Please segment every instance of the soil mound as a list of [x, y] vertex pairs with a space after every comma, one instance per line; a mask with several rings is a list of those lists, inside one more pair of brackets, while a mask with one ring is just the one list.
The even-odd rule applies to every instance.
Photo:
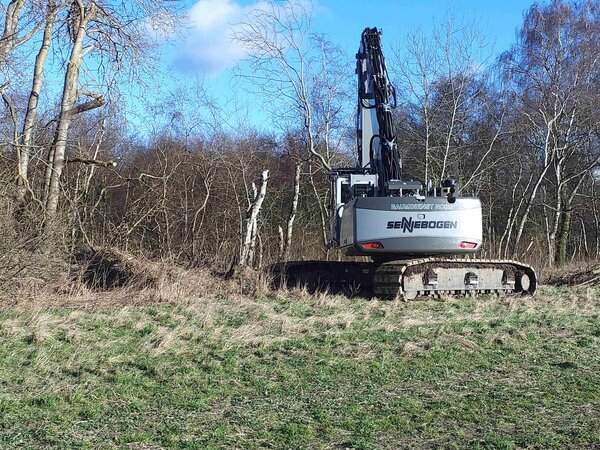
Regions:
[[151, 287], [156, 285], [160, 274], [150, 263], [110, 248], [82, 250], [75, 255], [75, 261], [79, 268], [80, 279], [92, 290], [109, 290], [126, 286], [145, 287]]

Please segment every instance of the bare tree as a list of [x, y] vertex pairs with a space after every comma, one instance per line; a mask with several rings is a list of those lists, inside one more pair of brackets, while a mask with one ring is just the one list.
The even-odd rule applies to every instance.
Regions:
[[48, 0], [47, 7], [44, 30], [41, 45], [35, 60], [34, 70], [31, 89], [25, 115], [21, 135], [17, 147], [17, 155], [18, 163], [17, 176], [18, 187], [17, 200], [22, 203], [27, 192], [32, 190], [29, 185], [28, 174], [29, 162], [34, 143], [34, 128], [38, 113], [38, 109], [39, 99], [43, 82], [44, 69], [46, 61], [52, 41], [52, 36], [59, 8], [54, 0]]
[[298, 1], [292, 0], [281, 3], [273, 1], [266, 2], [256, 9], [249, 20], [242, 23], [234, 38], [245, 50], [251, 73], [240, 73], [243, 78], [250, 81], [254, 91], [270, 109], [273, 118], [288, 134], [298, 132], [303, 143], [303, 151], [293, 155], [295, 172], [290, 211], [286, 220], [285, 239], [282, 246], [282, 256], [287, 257], [291, 243], [297, 207], [301, 190], [301, 167], [307, 160], [314, 160], [323, 171], [329, 172], [331, 168], [336, 130], [346, 97], [344, 91], [346, 85], [340, 67], [344, 54], [323, 36], [311, 33], [312, 5]]
[[[431, 38], [418, 31], [407, 36], [406, 51], [396, 48], [394, 54], [399, 82], [400, 110], [399, 127], [410, 172], [427, 182], [431, 180], [434, 185], [450, 175], [459, 177], [463, 189], [472, 188], [472, 184], [496, 164], [492, 157], [502, 128], [503, 107], [500, 106], [488, 125], [495, 129], [490, 133], [475, 132], [477, 112], [481, 114], [493, 96], [487, 94], [488, 87], [484, 68], [492, 54], [484, 37], [475, 24], [458, 23], [451, 17], [447, 17], [433, 32]], [[466, 161], [469, 166], [468, 170], [461, 170]]]
[[[4, 13], [4, 24], [0, 38], [0, 68], [4, 67], [11, 52], [19, 45], [30, 39], [35, 33], [44, 20], [37, 20], [33, 13], [28, 17], [28, 26], [22, 26], [21, 20], [24, 12], [24, 9], [27, 4], [26, 0], [10, 0], [6, 6], [2, 5], [2, 9]], [[31, 6], [33, 11], [35, 8], [35, 2], [32, 2]]]
[[60, 109], [56, 122], [56, 131], [48, 157], [46, 176], [45, 203], [48, 216], [51, 220], [56, 214], [60, 193], [60, 181], [65, 162], [69, 126], [76, 115], [102, 106], [105, 102], [105, 95], [80, 86], [80, 74], [85, 55], [89, 53], [97, 59], [96, 63], [102, 68], [107, 63], [113, 72], [109, 72], [109, 77], [115, 78], [113, 74], [125, 69], [126, 64], [133, 66], [144, 63], [139, 56], [146, 49], [144, 36], [145, 32], [143, 19], [152, 14], [169, 14], [168, 3], [158, 0], [143, 0], [126, 4], [105, 4], [92, 0], [73, 0], [67, 20], [72, 42], [65, 76]]
[[293, 229], [294, 224], [297, 213], [300, 193], [300, 179], [302, 171], [302, 164], [298, 162], [295, 166], [295, 171], [293, 187], [293, 197], [288, 216], [286, 226], [285, 241], [282, 237], [282, 244], [280, 247], [280, 259], [288, 261], [290, 249], [292, 245]]
[[[99, 6], [92, 1], [87, 5], [80, 0], [75, 0], [72, 6], [71, 12], [73, 36], [73, 42], [65, 76], [60, 112], [58, 117], [54, 140], [48, 159], [48, 168], [46, 174], [46, 212], [52, 219], [56, 214], [60, 192], [60, 180], [65, 162], [65, 154], [67, 146], [68, 131], [72, 120], [76, 114], [102, 106], [105, 102], [104, 98], [98, 94], [79, 90], [79, 76], [84, 54], [84, 42], [89, 24], [100, 12]], [[77, 104], [80, 95], [89, 95], [90, 100], [83, 103]]]

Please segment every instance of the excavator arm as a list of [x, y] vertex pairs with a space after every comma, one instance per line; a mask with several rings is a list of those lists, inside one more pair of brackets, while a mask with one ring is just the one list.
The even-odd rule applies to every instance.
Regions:
[[378, 176], [378, 187], [382, 196], [386, 196], [389, 192], [387, 183], [391, 180], [400, 180], [402, 168], [400, 154], [395, 140], [395, 136], [392, 111], [396, 106], [397, 101], [395, 89], [389, 78], [381, 43], [382, 32], [375, 28], [367, 28], [362, 32], [360, 48], [356, 56], [357, 61], [356, 72], [358, 80], [357, 136], [358, 159], [360, 167], [370, 167], [370, 172]]

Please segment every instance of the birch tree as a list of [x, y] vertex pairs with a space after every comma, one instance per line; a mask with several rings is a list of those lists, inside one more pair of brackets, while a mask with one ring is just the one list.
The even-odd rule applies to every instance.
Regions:
[[[342, 112], [342, 104], [347, 99], [344, 94], [345, 80], [341, 80], [340, 67], [344, 54], [323, 36], [311, 32], [312, 12], [310, 3], [292, 0], [281, 3], [273, 1], [264, 2], [241, 24], [233, 37], [244, 49], [250, 73], [240, 71], [240, 76], [250, 82], [251, 89], [264, 106], [268, 106], [273, 119], [286, 133], [299, 133], [304, 148], [302, 153], [293, 155], [295, 171], [290, 210], [286, 220], [285, 239], [282, 246], [283, 256], [287, 255], [292, 240], [293, 230], [302, 182], [301, 166], [308, 161], [314, 161], [325, 173], [331, 170], [334, 145], [332, 141], [337, 118]], [[347, 68], [354, 67], [348, 63]], [[320, 197], [314, 200], [320, 202]]]
[[141, 58], [149, 44], [145, 37], [147, 33], [144, 20], [149, 16], [169, 14], [169, 2], [158, 0], [143, 0], [126, 3], [113, 2], [103, 3], [93, 0], [73, 0], [67, 19], [67, 23], [71, 41], [70, 53], [65, 74], [60, 109], [56, 122], [56, 129], [49, 154], [45, 180], [45, 203], [47, 215], [51, 219], [56, 215], [60, 194], [60, 182], [65, 162], [67, 147], [69, 126], [77, 115], [102, 106], [106, 101], [105, 94], [80, 85], [80, 74], [86, 55], [97, 67], [107, 67], [107, 79], [113, 78], [121, 72], [147, 63], [146, 58]]
[[33, 149], [34, 141], [34, 128], [38, 114], [38, 110], [39, 100], [43, 83], [44, 72], [46, 60], [52, 43], [52, 37], [57, 17], [59, 7], [54, 0], [48, 0], [47, 5], [44, 30], [40, 47], [35, 60], [31, 89], [26, 110], [21, 134], [17, 148], [17, 158], [18, 162], [17, 177], [18, 188], [17, 195], [17, 200], [21, 203], [25, 198], [27, 191], [31, 189], [29, 185], [28, 172], [30, 157]]
[[[450, 176], [458, 177], [462, 188], [475, 190], [473, 184], [501, 161], [493, 156], [502, 130], [503, 105], [496, 109], [495, 114], [488, 114], [491, 97], [484, 68], [490, 58], [491, 52], [485, 38], [475, 24], [458, 23], [451, 17], [447, 17], [441, 24], [436, 26], [431, 36], [426, 36], [420, 31], [410, 33], [403, 48], [394, 48], [395, 64], [399, 87], [399, 133], [403, 142], [407, 169], [413, 175], [437, 186], [444, 179]], [[488, 121], [483, 128], [478, 122], [478, 118], [487, 115]]]
[[262, 205], [265, 198], [269, 173], [268, 169], [262, 172], [260, 186], [258, 189], [253, 181], [252, 184], [252, 194], [253, 194], [247, 215], [245, 235], [241, 251], [240, 262], [240, 266], [251, 266], [254, 261], [257, 237], [258, 235], [258, 216], [261, 210]]
[[[12, 51], [19, 45], [30, 39], [41, 25], [44, 19], [38, 20], [33, 14], [29, 15], [26, 25], [22, 25], [22, 20], [27, 4], [27, 0], [9, 0], [7, 4], [2, 3], [3, 16], [4, 22], [2, 29], [2, 33], [0, 36], [0, 69], [5, 66]], [[32, 2], [30, 6], [35, 9], [35, 2]]]

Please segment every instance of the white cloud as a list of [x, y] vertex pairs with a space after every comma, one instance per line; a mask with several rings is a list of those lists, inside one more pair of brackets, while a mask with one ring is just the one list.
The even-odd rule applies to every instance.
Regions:
[[215, 75], [227, 68], [233, 67], [244, 55], [243, 51], [238, 43], [232, 40], [232, 36], [235, 26], [258, 6], [259, 1], [249, 6], [243, 6], [232, 0], [198, 0], [190, 9], [188, 13], [188, 19], [191, 29], [189, 36], [185, 39], [181, 48], [177, 51], [176, 64], [179, 69], [186, 72], [195, 72], [202, 71], [210, 75]]
[[241, 9], [241, 6], [230, 0], [201, 0], [192, 6], [189, 12], [189, 17], [196, 28], [200, 29], [211, 30], [217, 26], [221, 26], [226, 23], [232, 18], [237, 18]]
[[[250, 20], [256, 10], [267, 7], [265, 0], [256, 0], [243, 7], [238, 0], [198, 0], [188, 11], [187, 17], [191, 30], [188, 36], [184, 38], [176, 53], [175, 61], [176, 67], [184, 72], [193, 73], [203, 72], [210, 76], [215, 76], [225, 69], [235, 66], [244, 56], [244, 50], [240, 44], [232, 39], [237, 27], [243, 21]], [[306, 9], [314, 11], [318, 4], [318, 0], [293, 0], [299, 4], [306, 4]]]

